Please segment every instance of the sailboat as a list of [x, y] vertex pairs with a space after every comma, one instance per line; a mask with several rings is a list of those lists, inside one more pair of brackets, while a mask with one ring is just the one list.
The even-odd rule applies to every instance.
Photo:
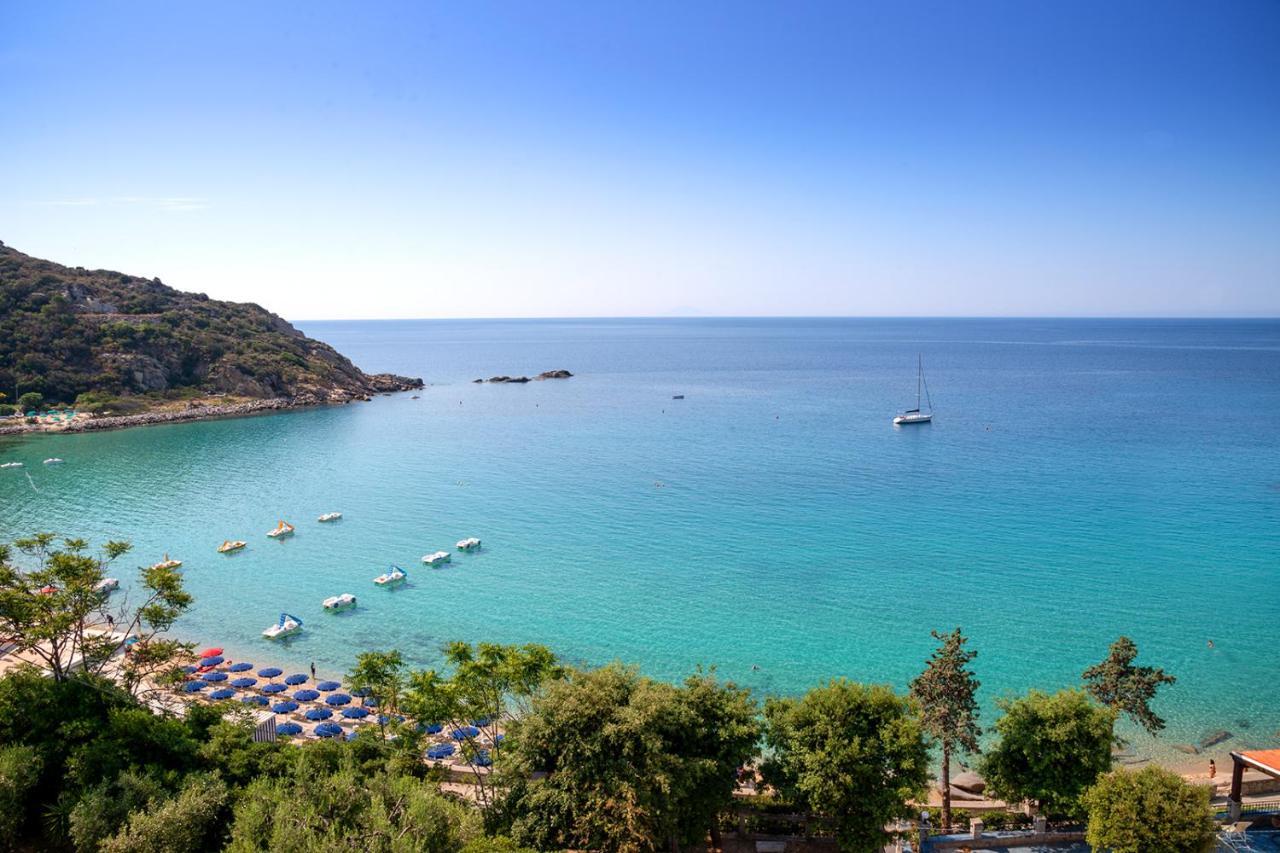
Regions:
[[[917, 397], [917, 405], [914, 409], [905, 411], [894, 417], [893, 425], [905, 425], [931, 422], [932, 416], [932, 406], [924, 376], [921, 355], [918, 364]], [[928, 411], [921, 411], [921, 397], [923, 389], [924, 401], [928, 403]]]

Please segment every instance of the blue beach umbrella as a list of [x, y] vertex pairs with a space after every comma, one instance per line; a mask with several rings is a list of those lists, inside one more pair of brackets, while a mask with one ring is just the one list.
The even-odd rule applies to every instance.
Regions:
[[302, 684], [309, 680], [307, 675], [299, 673], [294, 673], [286, 677], [284, 681], [287, 685], [294, 686]]
[[228, 667], [228, 671], [234, 673], [246, 672], [252, 669], [253, 665], [247, 662], [238, 662]]
[[351, 698], [348, 694], [342, 693], [333, 693], [328, 696], [324, 700], [326, 704], [335, 706], [340, 705], [346, 705], [351, 702]]
[[185, 683], [182, 688], [183, 692], [190, 693], [197, 692], [204, 689], [208, 686], [207, 682], [196, 680], [198, 681], [190, 681]]
[[315, 732], [317, 736], [325, 738], [331, 737], [343, 734], [343, 729], [338, 725], [334, 723], [322, 723], [316, 727]]
[[479, 730], [473, 726], [465, 726], [451, 731], [450, 735], [453, 739], [461, 741], [470, 738], [476, 738], [479, 734]]
[[264, 678], [274, 678], [280, 676], [283, 672], [280, 668], [274, 667], [266, 667], [258, 671], [257, 675]]
[[328, 720], [333, 716], [333, 712], [326, 708], [311, 708], [304, 715], [306, 719], [311, 721]]
[[492, 759], [489, 750], [480, 748], [470, 762], [473, 766], [487, 767], [492, 765]]
[[290, 700], [285, 700], [272, 705], [272, 711], [277, 714], [287, 714], [296, 711], [299, 707], [298, 703]]
[[362, 705], [369, 707], [378, 707], [378, 700], [374, 697], [369, 696], [362, 698]]
[[251, 687], [257, 684], [257, 679], [250, 677], [241, 677], [230, 681], [230, 686], [239, 689], [243, 689]]
[[287, 689], [285, 685], [277, 682], [273, 682], [266, 685], [261, 688], [261, 692], [265, 694], [276, 694], [284, 691]]
[[487, 726], [491, 723], [491, 719], [487, 717], [476, 719], [471, 721], [471, 725], [477, 727], [483, 727]]
[[364, 687], [351, 691], [352, 695], [358, 697], [362, 698], [370, 695], [371, 691], [368, 687]]
[[457, 749], [451, 744], [437, 744], [430, 747], [426, 750], [426, 756], [428, 759], [437, 760], [443, 759], [453, 755]]
[[276, 725], [276, 731], [278, 735], [287, 736], [294, 736], [302, 733], [303, 727], [297, 723], [288, 722]]
[[358, 731], [352, 730], [347, 733], [345, 739], [348, 741], [352, 741], [358, 737]]
[[185, 674], [193, 674], [197, 672], [198, 668], [194, 665], [188, 665], [181, 667], [181, 671]]
[[214, 671], [201, 674], [200, 678], [207, 682], [218, 682], [227, 680], [228, 677], [226, 673]]
[[370, 712], [368, 710], [361, 707], [346, 707], [341, 712], [341, 716], [348, 719], [363, 719], [368, 716]]
[[389, 722], [393, 721], [398, 722], [402, 722], [405, 720], [404, 716], [398, 714], [391, 717], [384, 715], [379, 715], [377, 720], [380, 725], [385, 725]]
[[209, 697], [214, 700], [224, 700], [232, 698], [235, 696], [235, 691], [228, 688], [221, 688], [210, 692]]
[[241, 699], [242, 703], [249, 705], [262, 706], [266, 706], [269, 700], [265, 696], [251, 695], [250, 696], [246, 696]]
[[223, 663], [224, 657], [220, 655], [218, 655], [205, 658], [200, 660], [200, 667], [213, 667]]
[[328, 681], [321, 681], [316, 685], [316, 689], [322, 692], [327, 692], [336, 690], [340, 688], [340, 682], [330, 680]]
[[313, 701], [318, 698], [320, 694], [316, 691], [312, 689], [304, 689], [296, 691], [293, 695], [294, 699], [301, 702], [306, 702]]
[[424, 724], [420, 723], [419, 726], [420, 731], [427, 734], [438, 734], [443, 731], [443, 724], [437, 723]]

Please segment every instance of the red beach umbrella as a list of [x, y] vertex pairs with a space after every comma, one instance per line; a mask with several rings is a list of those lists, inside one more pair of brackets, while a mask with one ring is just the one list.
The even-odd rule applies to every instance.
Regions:
[[203, 658], [208, 658], [220, 655], [223, 653], [223, 649], [219, 647], [210, 647], [199, 652], [198, 657]]

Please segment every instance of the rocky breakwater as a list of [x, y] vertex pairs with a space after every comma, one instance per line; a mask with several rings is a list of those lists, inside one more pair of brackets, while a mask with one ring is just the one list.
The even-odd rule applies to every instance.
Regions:
[[551, 379], [561, 379], [570, 378], [574, 375], [570, 371], [561, 369], [542, 372], [535, 377], [521, 376], [514, 377], [502, 375], [492, 377], [486, 380], [481, 378], [473, 380], [474, 384], [486, 383], [497, 384], [523, 384], [533, 381], [539, 381]]

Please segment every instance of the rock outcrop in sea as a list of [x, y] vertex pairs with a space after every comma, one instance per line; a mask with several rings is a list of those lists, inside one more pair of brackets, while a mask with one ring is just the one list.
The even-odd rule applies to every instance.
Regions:
[[502, 375], [490, 377], [488, 380], [480, 378], [473, 380], [473, 384], [487, 383], [498, 384], [522, 384], [533, 381], [570, 378], [574, 375], [568, 370], [561, 369], [542, 372], [535, 377], [521, 376], [508, 376]]

